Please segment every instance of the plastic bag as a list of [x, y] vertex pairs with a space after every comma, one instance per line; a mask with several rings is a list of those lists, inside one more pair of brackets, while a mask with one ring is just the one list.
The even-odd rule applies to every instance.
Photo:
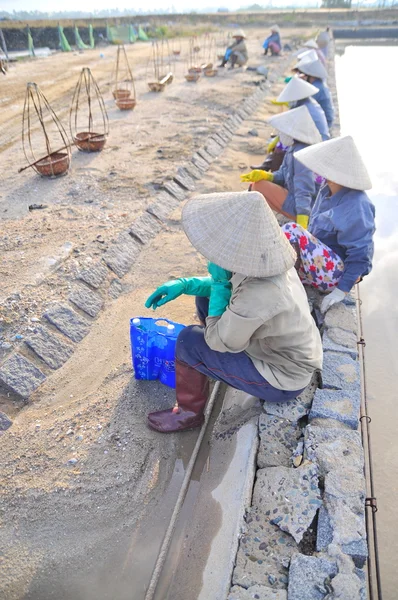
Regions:
[[164, 384], [175, 389], [175, 347], [178, 335], [185, 326], [175, 322], [163, 318], [157, 319], [142, 317], [136, 317], [130, 320], [130, 335], [134, 373], [137, 380], [154, 380], [158, 379]]

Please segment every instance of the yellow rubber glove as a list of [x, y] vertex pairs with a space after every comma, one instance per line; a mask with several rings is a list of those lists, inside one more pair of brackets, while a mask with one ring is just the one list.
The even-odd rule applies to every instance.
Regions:
[[272, 99], [271, 102], [273, 105], [280, 106], [285, 106], [289, 107], [289, 102], [285, 101], [281, 102], [276, 99]]
[[296, 221], [298, 225], [299, 225], [305, 229], [307, 230], [308, 226], [309, 218], [309, 216], [305, 215], [297, 215]]
[[272, 140], [267, 146], [267, 152], [268, 154], [272, 153], [276, 146], [279, 141], [279, 136], [275, 136]]
[[257, 169], [245, 174], [240, 175], [241, 182], [258, 182], [264, 180], [273, 182], [273, 173]]

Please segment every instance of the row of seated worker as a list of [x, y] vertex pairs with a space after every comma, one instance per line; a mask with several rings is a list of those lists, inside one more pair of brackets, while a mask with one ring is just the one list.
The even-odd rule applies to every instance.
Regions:
[[176, 405], [148, 414], [148, 426], [162, 433], [195, 428], [202, 425], [209, 393], [209, 379], [218, 380], [264, 401], [291, 403], [309, 384], [315, 372], [322, 370], [323, 360], [322, 341], [307, 299], [306, 288], [316, 288], [319, 293], [320, 309], [323, 314], [345, 300], [356, 284], [371, 272], [374, 247], [375, 209], [366, 191], [372, 187], [367, 168], [351, 135], [329, 137], [334, 115], [312, 99], [321, 90], [308, 77], [317, 79], [326, 86], [326, 77], [318, 76], [323, 62], [313, 57], [302, 65], [296, 65], [294, 78], [290, 78], [277, 100], [283, 111], [269, 117], [267, 121], [276, 132], [277, 141], [269, 151], [280, 154], [278, 168], [272, 170], [265, 165], [241, 176], [241, 181], [249, 187], [247, 191], [212, 193], [191, 198], [183, 208], [182, 222], [185, 233], [194, 247], [208, 261], [207, 276], [188, 274], [160, 285], [148, 298], [145, 306], [157, 309], [184, 294], [194, 296], [199, 324], [187, 326], [178, 335], [175, 354]]

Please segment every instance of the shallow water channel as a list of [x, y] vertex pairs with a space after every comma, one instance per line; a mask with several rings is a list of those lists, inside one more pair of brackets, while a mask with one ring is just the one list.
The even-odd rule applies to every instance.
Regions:
[[398, 62], [398, 46], [347, 46], [342, 55], [336, 57], [336, 73], [342, 135], [349, 134], [353, 136], [368, 167], [374, 187], [369, 193], [376, 208], [376, 225], [374, 267], [372, 272], [360, 286], [364, 332], [366, 343], [366, 364], [369, 410], [372, 421], [370, 427], [373, 452], [375, 488], [378, 504], [379, 553], [381, 564], [383, 600], [396, 600], [398, 593], [398, 570], [396, 566], [398, 555], [398, 515], [397, 504], [398, 482], [398, 438], [397, 431], [398, 409], [398, 362], [397, 347], [398, 325], [398, 177], [396, 151], [398, 135], [397, 102], [398, 83], [395, 75]]

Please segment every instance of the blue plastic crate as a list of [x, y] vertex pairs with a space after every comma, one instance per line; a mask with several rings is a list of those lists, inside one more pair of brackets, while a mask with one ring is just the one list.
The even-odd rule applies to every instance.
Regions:
[[[175, 388], [175, 347], [178, 335], [185, 326], [167, 319], [162, 318], [156, 319], [145, 317], [135, 317], [130, 320], [130, 334], [132, 354], [132, 359], [135, 377], [137, 380], [154, 380], [158, 379], [167, 386]], [[174, 326], [171, 330], [169, 326]]]

